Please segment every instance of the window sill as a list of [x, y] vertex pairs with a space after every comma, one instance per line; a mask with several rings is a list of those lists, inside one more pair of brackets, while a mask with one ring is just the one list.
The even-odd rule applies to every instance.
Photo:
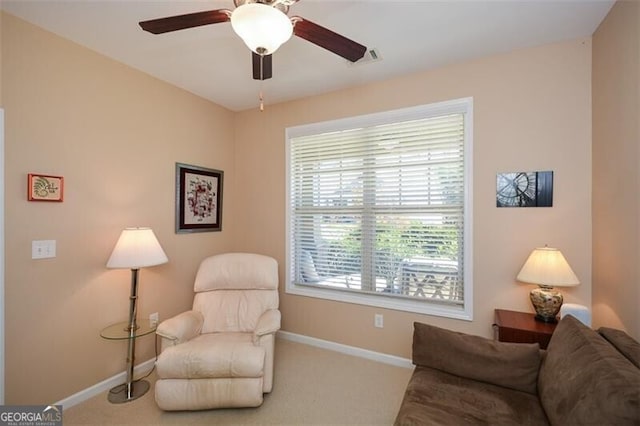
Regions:
[[473, 320], [472, 312], [468, 301], [462, 306], [453, 306], [425, 300], [417, 300], [389, 297], [378, 295], [366, 294], [332, 289], [328, 289], [296, 284], [287, 280], [287, 285], [284, 291], [288, 294], [317, 298], [355, 304], [378, 307], [388, 309], [462, 320], [471, 321]]

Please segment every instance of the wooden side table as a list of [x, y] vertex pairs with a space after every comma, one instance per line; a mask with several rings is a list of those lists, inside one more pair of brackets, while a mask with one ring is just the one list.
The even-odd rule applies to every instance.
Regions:
[[499, 309], [495, 309], [495, 320], [494, 327], [497, 339], [502, 342], [527, 343], [538, 343], [542, 349], [546, 349], [557, 324], [553, 323], [546, 323], [535, 320], [535, 314]]

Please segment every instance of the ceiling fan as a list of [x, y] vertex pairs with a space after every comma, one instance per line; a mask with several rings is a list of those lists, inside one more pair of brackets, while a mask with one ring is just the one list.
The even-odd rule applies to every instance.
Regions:
[[367, 47], [299, 16], [288, 17], [289, 7], [299, 0], [233, 0], [236, 7], [233, 11], [226, 9], [211, 10], [138, 22], [142, 29], [154, 34], [159, 34], [206, 25], [231, 21], [233, 29], [243, 40], [252, 52], [253, 78], [257, 80], [264, 80], [272, 77], [272, 55], [280, 45], [287, 41], [293, 34], [330, 51], [354, 63], [365, 55]]

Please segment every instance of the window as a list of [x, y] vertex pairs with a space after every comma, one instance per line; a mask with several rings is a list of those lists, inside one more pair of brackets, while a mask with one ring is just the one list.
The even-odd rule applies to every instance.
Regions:
[[472, 100], [468, 98], [389, 112], [297, 127], [287, 129], [288, 204], [287, 215], [287, 293], [296, 294], [471, 320], [471, 128]]

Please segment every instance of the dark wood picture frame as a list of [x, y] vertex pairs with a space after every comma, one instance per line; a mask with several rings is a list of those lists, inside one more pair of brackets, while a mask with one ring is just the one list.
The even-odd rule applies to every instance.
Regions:
[[223, 171], [180, 163], [176, 163], [176, 233], [210, 232], [221, 231], [222, 209]]
[[27, 195], [28, 201], [62, 202], [64, 197], [64, 178], [61, 176], [56, 176], [33, 173], [28, 173], [28, 188]]

